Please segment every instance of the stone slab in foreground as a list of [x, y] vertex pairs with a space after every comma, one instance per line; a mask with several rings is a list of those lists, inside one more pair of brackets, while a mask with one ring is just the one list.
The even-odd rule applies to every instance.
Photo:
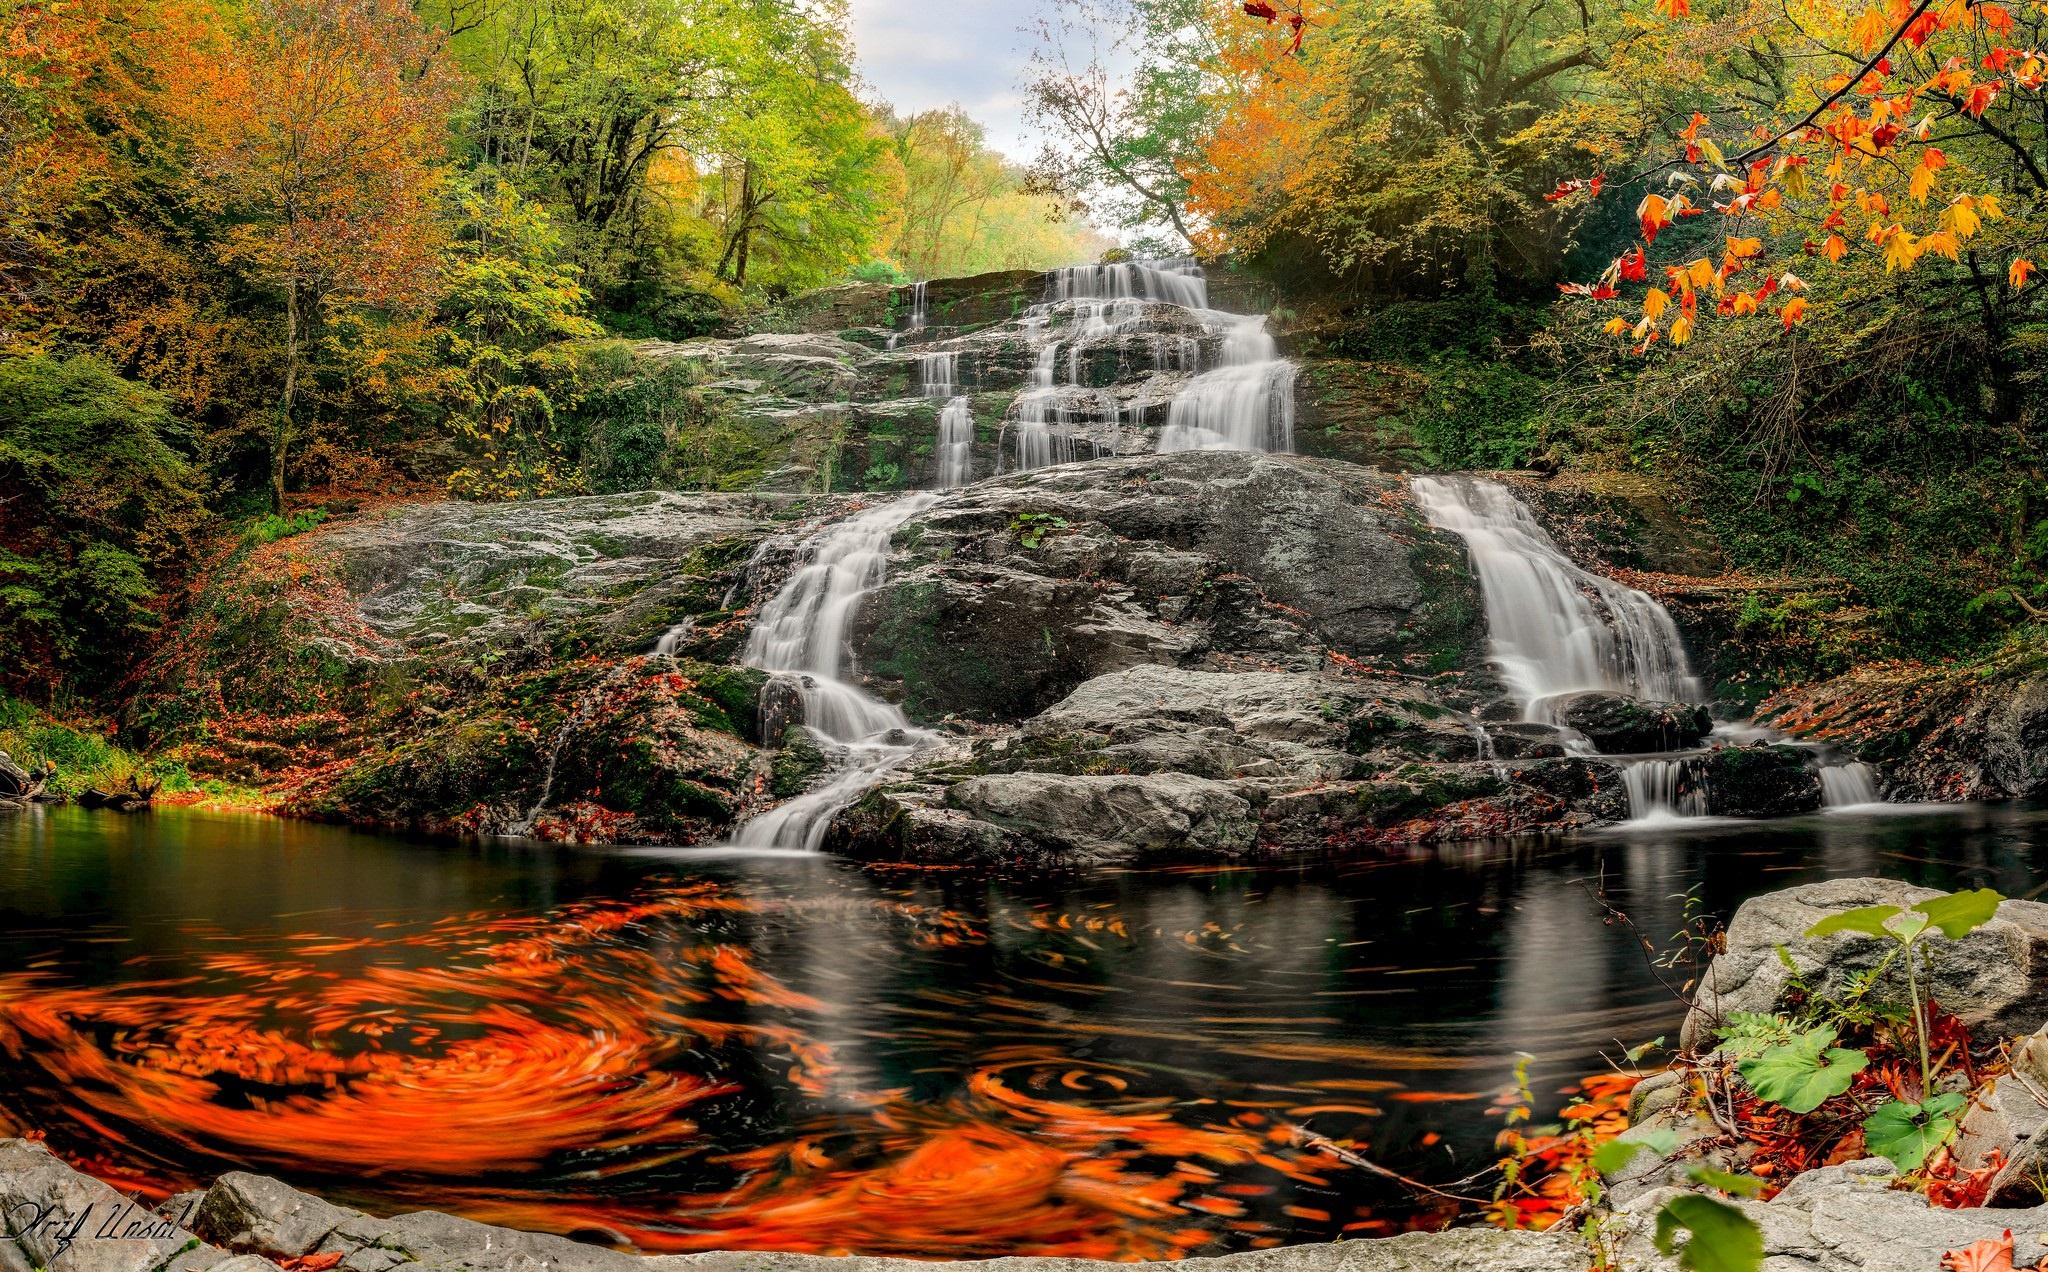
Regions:
[[[1109, 1272], [1130, 1266], [1079, 1259], [1016, 1257], [970, 1263], [749, 1252], [640, 1256], [547, 1234], [526, 1233], [429, 1211], [379, 1218], [301, 1193], [274, 1179], [239, 1172], [225, 1175], [203, 1194], [182, 1194], [154, 1213], [99, 1181], [73, 1170], [38, 1143], [0, 1140], [0, 1203], [8, 1233], [0, 1242], [0, 1272], [279, 1272], [279, 1264], [309, 1255], [339, 1253], [345, 1272], [948, 1272]], [[1919, 1195], [1890, 1188], [1890, 1163], [1871, 1159], [1808, 1173], [1769, 1203], [1739, 1203], [1765, 1230], [1768, 1272], [1937, 1272], [1943, 1252], [2012, 1229], [2023, 1266], [2042, 1255], [2048, 1209], [1933, 1210]], [[1573, 1232], [1530, 1233], [1468, 1228], [1438, 1233], [1284, 1248], [1185, 1261], [1188, 1272], [1585, 1272], [1595, 1253]], [[1602, 1225], [1610, 1249], [1631, 1272], [1668, 1272], [1676, 1266], [1650, 1248], [1655, 1212], [1670, 1190], [1641, 1195]]]

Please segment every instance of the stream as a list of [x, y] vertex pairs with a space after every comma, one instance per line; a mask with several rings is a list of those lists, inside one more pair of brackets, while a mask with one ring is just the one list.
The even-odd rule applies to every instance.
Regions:
[[2028, 807], [1966, 805], [1739, 823], [1658, 824], [1558, 841], [1479, 842], [1379, 856], [988, 879], [977, 872], [869, 868], [824, 855], [568, 848], [515, 841], [440, 843], [262, 817], [173, 809], [132, 817], [54, 807], [0, 816], [0, 1134], [38, 1131], [85, 1168], [158, 1194], [243, 1167], [377, 1211], [430, 1208], [650, 1250], [749, 1248], [951, 1256], [1014, 1253], [1157, 1257], [1372, 1235], [1441, 1219], [1401, 1190], [1291, 1143], [1286, 1127], [1305, 1126], [1418, 1179], [1453, 1181], [1487, 1165], [1499, 1119], [1487, 1109], [1527, 1050], [1544, 1119], [1567, 1086], [1631, 1045], [1675, 1033], [1683, 1011], [1624, 926], [1604, 922], [1595, 886], [1660, 946], [1683, 923], [1684, 893], [1724, 919], [1746, 895], [1830, 877], [1870, 874], [2026, 895], [2048, 862], [2048, 822]]

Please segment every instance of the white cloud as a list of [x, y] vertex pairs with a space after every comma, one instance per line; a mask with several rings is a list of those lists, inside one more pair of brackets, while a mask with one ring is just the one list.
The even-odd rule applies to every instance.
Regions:
[[957, 103], [986, 127], [990, 144], [1021, 161], [1038, 150], [1036, 135], [1026, 127], [1017, 83], [1026, 65], [1026, 38], [1019, 30], [1034, 14], [1033, 0], [851, 0], [851, 15], [861, 74], [877, 93], [905, 114]]

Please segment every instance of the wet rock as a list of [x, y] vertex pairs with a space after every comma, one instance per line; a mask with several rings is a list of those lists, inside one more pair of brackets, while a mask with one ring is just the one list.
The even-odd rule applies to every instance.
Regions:
[[861, 606], [851, 638], [863, 669], [901, 695], [914, 718], [933, 719], [951, 713], [982, 720], [1020, 720], [1044, 709], [1092, 677], [1147, 663], [1196, 667], [1236, 656], [1270, 668], [1316, 671], [1329, 651], [1395, 669], [1443, 670], [1477, 663], [1483, 638], [1481, 608], [1460, 547], [1422, 524], [1398, 483], [1368, 470], [1280, 456], [1195, 452], [1052, 468], [972, 487], [940, 503], [899, 531], [888, 583]]
[[236, 1250], [259, 1253], [272, 1258], [296, 1258], [317, 1250], [330, 1232], [349, 1219], [361, 1217], [361, 1212], [336, 1206], [292, 1188], [275, 1179], [244, 1172], [232, 1172], [217, 1179], [204, 1195], [198, 1210], [195, 1230], [211, 1242]]
[[1238, 856], [1257, 843], [1257, 822], [1251, 804], [1227, 785], [1182, 773], [1085, 777], [1048, 774], [1019, 773], [976, 777], [954, 786], [948, 793], [948, 803], [979, 820], [1039, 843], [1075, 861], [1123, 861], [1154, 854]]
[[1503, 759], [1527, 759], [1561, 757], [1568, 753], [1566, 744], [1571, 735], [1565, 730], [1551, 725], [1522, 722], [1512, 722], [1503, 724], [1489, 724], [1486, 728], [1495, 755]]
[[1903, 663], [1871, 664], [1834, 679], [1796, 686], [1768, 698], [1757, 711], [1757, 722], [1846, 751], [1881, 770], [1888, 797], [1901, 800], [1940, 801], [2037, 797], [2048, 791], [2048, 640], [2038, 636], [2017, 639], [1984, 659], [1931, 666]]
[[1149, 665], [1094, 678], [1008, 736], [977, 748], [977, 759], [990, 770], [1085, 773], [1178, 771], [1218, 779], [1256, 777], [1298, 782], [1342, 780], [1360, 775], [1361, 757], [1371, 754], [1385, 764], [1424, 759], [1471, 760], [1480, 753], [1476, 723], [1410, 685], [1321, 675], [1260, 672], [1228, 673]]
[[1548, 704], [1560, 723], [1583, 734], [1600, 752], [1611, 754], [1638, 754], [1682, 750], [1694, 747], [1712, 730], [1712, 721], [1706, 707], [1674, 703], [1652, 702], [1612, 693], [1582, 692], [1551, 699]]
[[1718, 816], [1765, 817], [1786, 816], [1815, 811], [1823, 804], [1823, 791], [1818, 774], [1810, 767], [1810, 754], [1796, 747], [1778, 745], [1719, 749], [1700, 757], [1697, 762], [1707, 785], [1709, 813]]
[[1993, 1078], [1985, 1090], [1973, 1098], [1951, 1153], [1967, 1169], [1979, 1168], [1996, 1154], [2004, 1163], [1988, 1188], [1987, 1203], [1994, 1206], [2035, 1206], [2045, 1201], [2043, 1184], [2048, 1178], [2048, 1138], [2041, 1133], [2048, 1127], [2048, 1025], [2013, 1046], [2008, 1071]]
[[[1849, 932], [1809, 941], [1803, 933], [1829, 914], [1860, 907], [1887, 904], [1908, 907], [1939, 892], [1889, 880], [1864, 878], [1827, 881], [1753, 897], [1739, 908], [1726, 933], [1726, 949], [1708, 967], [1679, 1039], [1682, 1049], [1712, 1049], [1713, 1031], [1732, 1012], [1773, 1012], [1791, 985], [1792, 973], [1778, 955], [1781, 946], [1806, 985], [1819, 997], [1844, 994], [1851, 980], [1877, 966], [1890, 953], [1891, 943]], [[1972, 1028], [1981, 1042], [2031, 1033], [2048, 1015], [2048, 904], [2010, 900], [2001, 904], [1993, 920], [1956, 942], [1934, 938], [1930, 996]], [[1907, 1002], [1907, 987], [1895, 965], [1875, 991], [1884, 1001]]]

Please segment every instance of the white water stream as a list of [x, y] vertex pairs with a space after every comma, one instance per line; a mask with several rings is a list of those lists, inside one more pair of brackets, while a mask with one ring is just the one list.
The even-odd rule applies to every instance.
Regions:
[[806, 723], [834, 766], [832, 773], [810, 790], [740, 825], [732, 841], [740, 847], [817, 850], [834, 814], [877, 783], [933, 735], [912, 725], [899, 707], [881, 701], [841, 678], [847, 626], [861, 597], [884, 581], [892, 535], [902, 524], [938, 500], [928, 491], [867, 509], [822, 530], [811, 539], [809, 561], [793, 574], [766, 604], [749, 638], [747, 664], [787, 677], [800, 691]]
[[[1279, 453], [1293, 450], [1295, 364], [1281, 357], [1264, 318], [1209, 309], [1207, 283], [1199, 265], [1190, 258], [1070, 267], [1050, 272], [1046, 301], [1025, 318], [1026, 330], [1042, 341], [1031, 377], [1017, 404], [1014, 425], [1016, 470], [1027, 470], [1077, 459], [1074, 425], [1099, 421], [1114, 425], [1108, 451], [1114, 454], [1124, 421], [1114, 394], [1089, 391], [1085, 382], [1089, 347], [1155, 322], [1157, 305], [1183, 308], [1195, 325], [1221, 338], [1219, 364], [1202, 370], [1202, 341], [1190, 335], [1153, 335], [1149, 341], [1154, 372], [1195, 372], [1174, 395], [1157, 445], [1160, 453], [1213, 448]], [[1056, 306], [1071, 305], [1073, 321], [1056, 338], [1046, 334]]]
[[[1557, 725], [1550, 703], [1564, 694], [1600, 690], [1658, 702], [1696, 703], [1704, 695], [1670, 613], [1647, 593], [1581, 569], [1565, 556], [1524, 503], [1502, 485], [1473, 478], [1415, 477], [1410, 486], [1430, 524], [1461, 536], [1480, 580], [1494, 661], [1528, 721]], [[1711, 802], [1708, 767], [1695, 752], [1662, 757], [1619, 758], [1634, 824], [1707, 817]], [[1818, 769], [1825, 808], [1840, 809], [1881, 802], [1870, 765], [1830, 759]], [[1721, 726], [1713, 737], [1723, 744], [1798, 742], [1758, 726]]]
[[1677, 629], [1667, 610], [1645, 593], [1581, 569], [1565, 556], [1523, 503], [1500, 484], [1473, 479], [1418, 477], [1412, 481], [1413, 493], [1432, 525], [1461, 536], [1480, 579], [1495, 662], [1529, 721], [1556, 723], [1546, 704], [1559, 695], [1583, 691], [1606, 691], [1660, 702], [1696, 702], [1702, 695]]

